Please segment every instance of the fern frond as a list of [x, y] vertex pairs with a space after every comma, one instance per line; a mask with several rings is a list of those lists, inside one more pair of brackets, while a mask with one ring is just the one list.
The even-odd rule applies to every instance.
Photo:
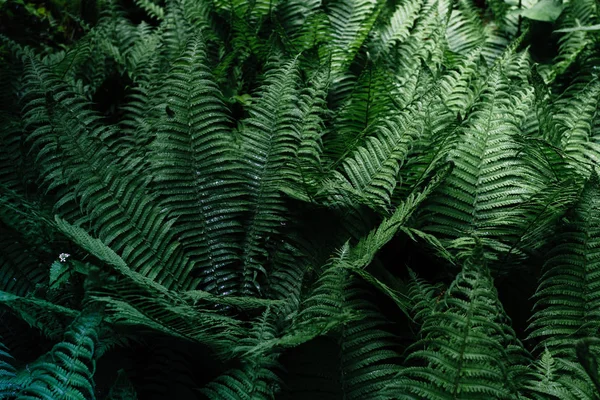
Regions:
[[14, 358], [10, 354], [6, 346], [0, 341], [0, 397], [5, 398], [10, 398], [16, 394], [20, 388], [13, 379], [16, 377], [16, 370], [14, 366]]
[[202, 393], [211, 400], [226, 399], [272, 399], [279, 391], [281, 383], [276, 371], [280, 368], [277, 359], [277, 352], [270, 351], [270, 345], [264, 346], [264, 343], [272, 342], [277, 333], [273, 312], [268, 308], [259, 319], [255, 322], [247, 337], [238, 343], [234, 351], [239, 352], [244, 352], [250, 349], [251, 353], [245, 356], [240, 367], [231, 370], [222, 375], [202, 389]]
[[417, 106], [395, 117], [378, 123], [374, 133], [365, 140], [365, 144], [359, 147], [350, 155], [342, 161], [343, 174], [337, 171], [334, 172], [332, 185], [340, 189], [348, 191], [354, 198], [359, 199], [361, 203], [376, 208], [384, 208], [390, 205], [391, 197], [396, 186], [398, 173], [414, 139], [419, 136], [420, 132], [423, 128], [419, 107]]
[[78, 315], [78, 311], [41, 299], [33, 297], [22, 297], [5, 292], [0, 292], [0, 304], [12, 309], [15, 314], [21, 319], [27, 322], [29, 325], [38, 329], [48, 337], [54, 339], [60, 337], [65, 331], [71, 321]]
[[124, 176], [118, 160], [123, 160], [107, 143], [116, 132], [101, 125], [97, 116], [86, 109], [86, 103], [57, 83], [44, 67], [32, 61], [28, 69], [30, 81], [28, 100], [25, 106], [25, 117], [29, 128], [34, 132], [28, 137], [39, 158], [39, 166], [43, 176], [50, 189], [57, 187], [62, 190], [61, 196], [57, 201], [56, 208], [60, 210], [61, 205], [79, 202], [79, 209], [86, 217], [78, 219], [79, 223], [94, 221], [94, 228], [102, 239], [120, 253], [133, 269], [168, 286], [188, 287], [194, 278], [189, 275], [193, 265], [183, 253], [183, 249], [170, 228], [173, 224], [153, 201], [153, 196], [149, 195], [148, 178], [141, 172], [145, 166], [139, 161], [125, 167], [129, 174]]
[[[387, 55], [383, 60], [398, 78], [399, 82], [402, 86], [410, 85], [411, 86], [417, 85], [414, 77], [421, 68], [423, 63], [430, 69], [435, 70], [442, 60], [445, 49], [443, 37], [444, 31], [443, 16], [439, 14], [438, 6], [438, 2], [433, 0], [428, 0], [422, 4], [420, 12], [420, 17], [416, 20], [415, 25], [407, 39], [400, 43], [389, 51]], [[426, 89], [425, 87], [411, 88], [409, 93]], [[414, 96], [412, 96], [407, 99], [399, 99], [407, 104]]]
[[348, 297], [348, 307], [361, 315], [361, 320], [351, 321], [344, 325], [339, 339], [341, 355], [341, 382], [344, 399], [395, 399], [396, 395], [385, 391], [388, 387], [394, 383], [397, 375], [401, 370], [399, 363], [400, 355], [397, 350], [398, 346], [397, 337], [388, 331], [390, 323], [371, 302], [365, 300], [366, 291], [353, 289]]
[[414, 271], [408, 270], [411, 278], [408, 297], [409, 296], [411, 300], [411, 313], [415, 322], [422, 324], [428, 316], [434, 313], [438, 303], [442, 298], [445, 292], [439, 285], [433, 285], [424, 280], [425, 279], [418, 278]]
[[552, 355], [574, 358], [574, 343], [579, 338], [596, 335], [600, 329], [600, 316], [596, 311], [600, 296], [600, 292], [597, 288], [598, 272], [600, 265], [597, 260], [596, 251], [600, 238], [600, 216], [597, 212], [600, 199], [600, 190], [595, 172], [583, 189], [579, 201], [570, 214], [554, 247], [549, 254], [545, 266], [545, 272], [537, 292], [536, 312], [530, 326], [531, 332], [530, 337], [540, 340], [538, 347], [548, 349]]
[[480, 108], [473, 112], [464, 128], [462, 138], [448, 157], [457, 165], [454, 172], [448, 179], [427, 209], [437, 215], [427, 230], [456, 238], [476, 237], [487, 242], [494, 252], [505, 252], [510, 247], [511, 237], [523, 221], [523, 210], [520, 209], [525, 199], [543, 190], [543, 183], [536, 180], [533, 168], [537, 160], [523, 158], [521, 154], [523, 147], [519, 141], [522, 113], [531, 103], [532, 91], [527, 91], [508, 96], [507, 80], [497, 71], [490, 78], [480, 101]]
[[534, 365], [534, 369], [531, 373], [529, 380], [525, 383], [521, 392], [529, 398], [537, 400], [553, 399], [563, 399], [567, 400], [584, 399], [592, 400], [597, 398], [597, 393], [582, 367], [574, 362], [559, 358], [554, 357], [547, 348]]
[[557, 111], [554, 115], [555, 126], [553, 127], [560, 142], [556, 143], [563, 149], [568, 157], [568, 161], [571, 167], [583, 176], [587, 177], [594, 166], [600, 164], [600, 132], [593, 124], [594, 117], [597, 113], [598, 105], [600, 101], [600, 81], [593, 81], [572, 97], [556, 102]]
[[221, 95], [207, 68], [197, 67], [207, 64], [204, 46], [199, 40], [193, 40], [179, 59], [175, 61], [161, 95], [168, 101], [155, 129], [157, 135], [150, 149], [149, 161], [153, 169], [154, 186], [162, 199], [161, 203], [176, 221], [172, 228], [194, 265], [194, 274], [202, 277], [201, 288], [210, 292], [233, 293], [239, 285], [239, 278], [234, 267], [238, 264], [238, 238], [241, 234], [240, 215], [242, 208], [240, 200], [241, 188], [235, 184], [232, 174], [236, 164], [231, 144], [232, 136], [228, 128], [229, 119], [227, 111], [220, 99]]
[[136, 27], [133, 36], [133, 42], [130, 48], [123, 52], [124, 61], [126, 66], [126, 71], [134, 82], [137, 82], [144, 86], [148, 84], [152, 77], [152, 70], [157, 61], [157, 55], [160, 38], [158, 32], [146, 23], [142, 22]]
[[330, 44], [331, 52], [331, 64], [332, 78], [334, 82], [347, 72], [347, 70], [372, 28], [381, 9], [381, 3], [376, 0], [338, 0], [329, 5], [328, 12], [332, 27]]
[[400, 91], [391, 73], [383, 68], [369, 62], [362, 73], [353, 85], [351, 92], [346, 96], [343, 103], [334, 118], [333, 127], [324, 138], [325, 148], [335, 167], [342, 159], [353, 151], [365, 141], [365, 137], [372, 133], [374, 124], [386, 117], [388, 113], [398, 108], [393, 106], [395, 99], [405, 97], [406, 93]]
[[160, 26], [161, 41], [160, 52], [162, 64], [162, 70], [165, 71], [169, 69], [170, 65], [185, 49], [188, 42], [193, 36], [192, 26], [185, 14], [185, 4], [183, 0], [172, 0], [167, 3], [165, 17]]
[[338, 253], [324, 268], [323, 273], [301, 305], [298, 315], [294, 320], [291, 330], [293, 334], [282, 340], [294, 343], [304, 336], [315, 337], [329, 331], [345, 320], [355, 318], [353, 309], [347, 305], [345, 300], [349, 294], [347, 290], [352, 281], [348, 271], [362, 270], [370, 264], [378, 252], [408, 221], [417, 208], [441, 182], [450, 170], [446, 169], [432, 179], [430, 183], [422, 192], [409, 196], [396, 210], [393, 214], [359, 241], [355, 246], [351, 246], [347, 243], [339, 249]]
[[252, 360], [244, 362], [240, 368], [232, 370], [221, 376], [202, 389], [202, 393], [209, 399], [213, 400], [230, 399], [248, 399], [265, 400], [274, 398], [274, 394], [279, 392], [278, 377], [272, 370], [277, 364], [265, 357], [261, 360]]
[[165, 13], [163, 8], [152, 0], [134, 0], [135, 4], [146, 12], [150, 16], [160, 21], [164, 18]]
[[511, 370], [519, 358], [510, 353], [524, 352], [511, 328], [500, 303], [490, 275], [485, 265], [477, 265], [472, 261], [468, 261], [461, 272], [440, 301], [435, 307], [435, 311], [425, 316], [421, 331], [422, 338], [412, 347], [406, 361], [413, 365], [402, 370], [390, 391], [399, 395], [405, 394], [407, 398], [442, 399], [457, 398], [477, 398], [516, 399], [516, 389]]
[[[548, 81], [552, 81], [558, 76], [564, 74], [570, 66], [574, 64], [579, 55], [589, 46], [593, 43], [594, 39], [589, 32], [583, 31], [566, 32], [560, 37], [558, 55], [554, 60], [553, 64], [550, 69], [546, 69], [544, 74]], [[568, 28], [578, 25], [592, 25], [598, 23], [600, 18], [598, 15], [598, 6], [596, 2], [588, 0], [578, 0], [569, 2], [566, 6], [559, 21], [558, 28]]]
[[47, 279], [47, 266], [52, 257], [53, 245], [57, 238], [48, 218], [49, 212], [37, 201], [31, 201], [21, 194], [0, 186], [0, 239], [0, 290], [21, 296], [31, 293]]
[[419, 16], [419, 12], [425, 1], [404, 1], [398, 4], [394, 12], [381, 28], [375, 30], [372, 40], [370, 42], [370, 48], [373, 54], [373, 59], [376, 60], [381, 56], [386, 54], [391, 48], [403, 42], [410, 34], [411, 29]]
[[326, 105], [326, 91], [329, 77], [326, 71], [318, 71], [301, 93], [299, 101], [299, 107], [302, 113], [300, 117], [301, 123], [299, 127], [300, 140], [295, 157], [290, 162], [288, 168], [292, 184], [304, 192], [307, 198], [311, 197], [322, 176], [322, 158], [324, 147], [322, 140], [325, 131]]
[[78, 245], [112, 268], [120, 275], [126, 278], [116, 282], [106, 282], [102, 290], [95, 291], [94, 299], [106, 305], [107, 314], [114, 324], [126, 326], [144, 326], [150, 329], [188, 340], [197, 341], [212, 347], [220, 354], [225, 353], [234, 341], [244, 333], [239, 321], [232, 318], [214, 313], [214, 304], [222, 303], [209, 293], [204, 292], [204, 297], [212, 300], [209, 307], [203, 308], [197, 303], [203, 298], [190, 291], [185, 295], [181, 295], [132, 270], [123, 259], [101, 241], [92, 237], [81, 228], [71, 225], [57, 218], [57, 224], [60, 230]]
[[452, 164], [448, 164], [442, 168], [431, 178], [426, 187], [419, 192], [412, 193], [399, 205], [391, 216], [383, 220], [380, 225], [369, 233], [366, 237], [362, 238], [356, 246], [352, 249], [353, 253], [353, 259], [352, 263], [355, 268], [362, 268], [368, 265], [373, 259], [375, 255], [385, 244], [391, 240], [399, 229], [404, 227], [408, 223], [409, 219], [419, 206], [437, 189], [452, 172], [454, 167]]
[[394, 194], [394, 202], [400, 201], [410, 192], [423, 183], [424, 179], [446, 160], [450, 151], [454, 148], [463, 124], [462, 117], [466, 115], [477, 100], [480, 90], [483, 85], [481, 75], [481, 66], [478, 60], [480, 51], [473, 51], [440, 77], [428, 96], [427, 103], [423, 105], [423, 130], [414, 142], [406, 159], [404, 168], [400, 169], [398, 178], [399, 184]]
[[32, 380], [21, 392], [17, 398], [19, 400], [32, 400], [37, 399], [44, 400], [58, 398], [81, 400], [95, 400], [93, 376], [95, 368], [94, 350], [98, 340], [97, 333], [102, 317], [98, 311], [89, 311], [80, 315], [65, 334], [63, 341], [54, 346], [47, 359], [35, 365], [31, 372]]
[[288, 158], [296, 155], [300, 139], [299, 125], [301, 115], [297, 107], [298, 96], [297, 89], [297, 61], [291, 61], [278, 68], [271, 71], [266, 78], [266, 85], [261, 93], [259, 99], [250, 111], [250, 117], [242, 121], [243, 126], [240, 136], [240, 173], [244, 179], [247, 196], [247, 218], [245, 226], [246, 235], [243, 244], [243, 268], [242, 291], [247, 294], [260, 292], [260, 283], [267, 274], [265, 262], [267, 255], [264, 248], [264, 243], [275, 239], [285, 223], [286, 210], [279, 189], [288, 179], [278, 173], [286, 167]]
[[329, 34], [328, 30], [329, 26], [329, 22], [326, 15], [322, 9], [320, 0], [289, 0], [278, 3], [277, 12], [277, 20], [282, 26], [291, 51], [298, 54], [319, 44], [325, 41]]
[[457, 2], [456, 8], [451, 11], [445, 35], [448, 43], [448, 48], [453, 52], [464, 55], [468, 54], [478, 47], [483, 45], [486, 38], [485, 32], [478, 15], [476, 7], [470, 0], [462, 0]]

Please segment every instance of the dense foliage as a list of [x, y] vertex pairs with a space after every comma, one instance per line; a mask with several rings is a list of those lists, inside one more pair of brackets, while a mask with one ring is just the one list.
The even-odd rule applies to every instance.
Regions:
[[229, 0], [112, 0], [76, 2], [70, 9], [14, 0], [0, 0], [3, 27], [0, 37], [0, 398], [5, 399], [405, 399], [599, 399], [600, 285], [600, 114], [600, 8], [596, 0], [506, 0]]

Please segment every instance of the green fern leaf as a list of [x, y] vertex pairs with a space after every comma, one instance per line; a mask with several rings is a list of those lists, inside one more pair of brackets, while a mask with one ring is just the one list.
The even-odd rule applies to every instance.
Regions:
[[135, 4], [149, 14], [152, 17], [158, 20], [162, 20], [164, 17], [164, 9], [160, 6], [151, 0], [134, 0]]
[[[189, 287], [194, 279], [189, 274], [193, 265], [183, 253], [181, 245], [170, 228], [173, 224], [153, 201], [153, 196], [149, 195], [148, 180], [142, 172], [144, 165], [140, 162], [132, 162], [125, 170], [129, 172], [124, 177], [118, 163], [123, 158], [105, 143], [115, 134], [114, 130], [101, 125], [97, 116], [86, 110], [86, 105], [80, 98], [63, 88], [45, 68], [32, 60], [28, 69], [30, 84], [25, 112], [26, 120], [33, 131], [29, 138], [40, 159], [44, 159], [39, 166], [50, 189], [57, 187], [63, 189], [62, 197], [58, 199], [56, 207], [78, 200], [79, 210], [86, 216], [77, 221], [94, 220], [96, 229], [103, 241], [118, 251], [133, 269], [167, 286]], [[53, 155], [44, 160], [46, 154]]]
[[398, 4], [394, 12], [381, 28], [375, 30], [370, 45], [373, 59], [377, 60], [382, 54], [386, 54], [393, 46], [397, 45], [407, 39], [423, 5], [424, 1], [405, 1]]
[[584, 87], [581, 91], [577, 91], [577, 85], [573, 85], [575, 90], [574, 96], [555, 103], [558, 110], [554, 115], [555, 126], [553, 130], [559, 143], [554, 143], [561, 147], [569, 158], [568, 160], [571, 167], [582, 175], [587, 177], [594, 166], [600, 162], [600, 139], [597, 128], [593, 122], [600, 100], [600, 82], [595, 81]]
[[14, 361], [13, 357], [9, 353], [7, 347], [0, 341], [0, 397], [5, 398], [10, 398], [16, 394], [20, 388], [18, 386], [14, 381], [14, 379], [16, 376], [16, 370], [13, 365]]
[[267, 257], [264, 244], [270, 240], [276, 240], [286, 222], [286, 211], [279, 188], [286, 183], [287, 177], [279, 174], [280, 170], [286, 167], [288, 158], [297, 154], [300, 137], [299, 127], [301, 115], [297, 107], [298, 98], [297, 87], [297, 61], [291, 61], [272, 71], [266, 77], [266, 86], [260, 94], [260, 98], [250, 111], [250, 117], [242, 121], [243, 126], [240, 136], [240, 156], [241, 162], [240, 171], [245, 183], [248, 202], [246, 206], [248, 218], [245, 226], [246, 234], [243, 244], [243, 268], [242, 291], [247, 294], [260, 292], [260, 283], [267, 274], [265, 262]]
[[175, 61], [161, 95], [166, 101], [166, 109], [155, 127], [156, 138], [151, 147], [149, 160], [153, 168], [154, 184], [162, 199], [161, 203], [177, 221], [172, 229], [185, 249], [188, 256], [194, 263], [195, 275], [202, 276], [201, 288], [210, 292], [233, 293], [239, 285], [239, 277], [234, 267], [239, 264], [237, 238], [241, 235], [240, 214], [242, 207], [240, 200], [240, 186], [235, 184], [232, 173], [236, 164], [233, 156], [227, 111], [220, 99], [220, 94], [207, 68], [197, 67], [207, 65], [204, 46], [198, 39], [189, 42], [185, 52]]
[[557, 244], [548, 255], [545, 267], [545, 273], [536, 294], [536, 312], [530, 327], [532, 331], [530, 337], [540, 340], [538, 347], [548, 349], [553, 356], [570, 357], [574, 360], [575, 341], [579, 338], [596, 335], [600, 328], [600, 315], [596, 312], [597, 308], [596, 304], [600, 301], [600, 292], [596, 289], [597, 271], [600, 267], [596, 255], [596, 248], [600, 239], [600, 217], [596, 212], [600, 198], [598, 179], [594, 174], [583, 190], [579, 201], [570, 214], [557, 240]]
[[99, 312], [91, 311], [79, 316], [73, 323], [70, 328], [65, 334], [63, 341], [54, 346], [48, 358], [35, 366], [32, 370], [32, 380], [20, 393], [16, 400], [52, 399], [56, 398], [80, 400], [95, 400], [93, 376], [95, 365], [94, 350], [98, 340], [97, 336], [102, 317]]
[[334, 82], [343, 74], [345, 73], [371, 30], [381, 9], [381, 3], [376, 0], [339, 0], [328, 6], [328, 12], [332, 27], [330, 47], [331, 45], [331, 64], [332, 74]]
[[537, 400], [556, 399], [574, 400], [579, 399], [593, 400], [597, 398], [597, 393], [592, 383], [582, 367], [574, 362], [559, 358], [553, 357], [550, 351], [547, 348], [536, 362], [530, 378], [525, 384], [521, 392], [528, 398]]
[[522, 157], [521, 152], [523, 148], [519, 141], [522, 113], [531, 103], [531, 91], [526, 91], [511, 96], [507, 94], [508, 89], [507, 82], [502, 75], [496, 72], [490, 78], [480, 101], [480, 107], [470, 117], [459, 143], [449, 154], [449, 158], [455, 162], [456, 168], [427, 209], [437, 215], [426, 229], [436, 233], [458, 238], [456, 244], [474, 242], [466, 237], [476, 237], [482, 240], [495, 252], [505, 252], [511, 247], [507, 244], [518, 239], [510, 236], [522, 229], [521, 225], [524, 220], [524, 211], [520, 209], [527, 198], [541, 191], [544, 183], [538, 181], [534, 171], [537, 160]]
[[[123, 259], [101, 241], [92, 237], [82, 229], [57, 218], [57, 224], [60, 230], [85, 250], [114, 269], [117, 273], [127, 278], [116, 282], [104, 282], [102, 290], [94, 292], [94, 299], [105, 304], [108, 317], [116, 324], [126, 326], [141, 326], [173, 336], [203, 343], [212, 347], [221, 355], [229, 350], [229, 346], [243, 334], [240, 322], [232, 318], [214, 313], [209, 307], [223, 302], [208, 292], [203, 292], [204, 296], [189, 291], [183, 296], [130, 269]], [[204, 310], [197, 304], [203, 297], [212, 300]]]
[[487, 268], [469, 261], [431, 313], [425, 315], [421, 331], [422, 338], [412, 347], [406, 359], [411, 365], [402, 370], [396, 382], [389, 390], [401, 398], [447, 399], [460, 398], [480, 398], [517, 399], [515, 376], [510, 371], [525, 359], [518, 355], [525, 353], [509, 326]]

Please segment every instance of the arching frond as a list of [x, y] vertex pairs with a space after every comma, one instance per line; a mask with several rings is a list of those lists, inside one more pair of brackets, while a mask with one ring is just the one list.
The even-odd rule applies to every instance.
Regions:
[[[114, 280], [105, 283], [102, 290], [95, 293], [94, 299], [106, 305], [106, 314], [114, 324], [125, 326], [142, 326], [152, 330], [180, 338], [199, 342], [211, 347], [221, 356], [229, 351], [229, 347], [244, 333], [239, 320], [227, 316], [216, 314], [209, 308], [220, 301], [207, 292], [202, 296], [198, 293], [188, 292], [186, 297], [170, 290], [137, 272], [133, 271], [121, 257], [99, 240], [92, 237], [82, 229], [57, 218], [58, 228], [73, 241], [126, 279]], [[209, 306], [202, 307], [203, 300], [208, 300]]]

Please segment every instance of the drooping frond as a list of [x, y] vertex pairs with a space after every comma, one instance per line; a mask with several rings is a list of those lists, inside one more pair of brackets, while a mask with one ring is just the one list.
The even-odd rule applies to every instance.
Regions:
[[31, 326], [39, 330], [48, 337], [54, 339], [60, 338], [74, 318], [78, 316], [78, 311], [56, 304], [52, 302], [30, 296], [31, 297], [23, 297], [4, 292], [0, 292], [0, 305], [10, 309], [21, 319], [25, 321]]
[[[91, 237], [82, 229], [57, 219], [58, 228], [78, 245], [112, 268], [117, 273], [126, 279], [113, 280], [105, 284], [103, 290], [95, 294], [94, 299], [105, 304], [108, 318], [115, 324], [125, 326], [143, 326], [148, 329], [172, 335], [180, 338], [198, 342], [214, 348], [216, 352], [222, 354], [229, 350], [229, 346], [244, 333], [238, 320], [230, 317], [214, 313], [210, 306], [220, 302], [218, 298], [205, 291], [203, 296], [188, 292], [186, 297], [170, 290], [137, 272], [133, 271], [121, 257], [99, 240]], [[207, 301], [208, 305], [202, 308], [202, 301]], [[243, 304], [245, 299], [237, 299]]]

